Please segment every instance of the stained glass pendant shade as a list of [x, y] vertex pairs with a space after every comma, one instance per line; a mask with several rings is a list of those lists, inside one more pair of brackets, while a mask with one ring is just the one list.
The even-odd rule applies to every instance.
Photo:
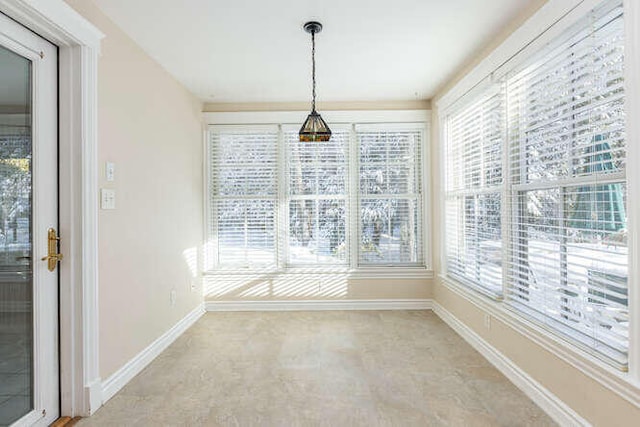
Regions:
[[316, 102], [315, 54], [315, 34], [322, 30], [322, 26], [319, 22], [311, 21], [304, 24], [303, 28], [307, 32], [311, 34], [312, 40], [312, 110], [303, 124], [299, 132], [299, 141], [304, 142], [329, 141], [331, 136], [331, 131], [327, 124], [321, 116], [316, 110], [315, 106]]

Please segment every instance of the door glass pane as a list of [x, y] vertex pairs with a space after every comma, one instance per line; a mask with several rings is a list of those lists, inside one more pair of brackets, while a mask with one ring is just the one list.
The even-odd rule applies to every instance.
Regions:
[[8, 425], [33, 409], [33, 310], [31, 215], [31, 62], [24, 58], [0, 46], [0, 426]]

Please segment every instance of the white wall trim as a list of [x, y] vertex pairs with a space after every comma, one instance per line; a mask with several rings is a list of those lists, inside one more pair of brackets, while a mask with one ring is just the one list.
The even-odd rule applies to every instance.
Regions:
[[205, 312], [203, 304], [201, 303], [177, 323], [105, 380], [101, 385], [101, 402], [102, 404], [108, 401], [132, 379], [138, 374], [198, 320]]
[[105, 35], [85, 19], [70, 6], [61, 0], [0, 0], [0, 10], [11, 17], [29, 28], [41, 36], [58, 45], [67, 45], [71, 43], [79, 45], [83, 45], [99, 52], [100, 46], [100, 41]]
[[627, 202], [628, 246], [629, 254], [629, 266], [628, 277], [630, 325], [629, 330], [629, 365], [631, 377], [640, 385], [640, 234], [640, 121], [636, 119], [640, 116], [640, 54], [640, 3], [636, 0], [624, 0], [625, 41], [625, 96], [627, 151], [627, 189], [629, 196]]
[[501, 372], [515, 385], [539, 406], [555, 421], [562, 426], [589, 426], [588, 422], [552, 393], [530, 376], [513, 362], [438, 303], [433, 301], [433, 310], [442, 320], [454, 330]]
[[627, 373], [619, 371], [586, 352], [581, 350], [532, 322], [525, 319], [504, 308], [501, 303], [484, 296], [455, 282], [452, 278], [441, 277], [440, 284], [475, 306], [482, 311], [490, 315], [522, 335], [553, 355], [566, 362], [584, 374], [597, 381], [605, 387], [623, 398], [635, 406], [640, 407], [640, 384]]
[[[322, 116], [330, 125], [334, 123], [338, 124], [343, 123], [347, 124], [356, 123], [425, 123], [429, 124], [431, 119], [431, 110], [390, 110], [342, 111], [322, 110]], [[306, 118], [308, 111], [281, 111], [247, 112], [203, 112], [204, 123], [208, 125], [231, 125], [254, 124], [272, 124], [276, 123], [300, 125]]]
[[57, 45], [59, 49], [59, 178], [61, 250], [65, 258], [60, 266], [60, 369], [61, 413], [68, 416], [90, 415], [97, 407], [96, 385], [99, 381], [98, 324], [97, 229], [97, 64], [102, 33], [62, 0], [0, 0], [0, 10], [26, 27]]
[[252, 278], [256, 276], [263, 278], [275, 279], [281, 277], [291, 277], [300, 276], [304, 277], [315, 276], [321, 277], [329, 275], [335, 276], [340, 275], [349, 280], [376, 279], [433, 279], [435, 276], [433, 270], [422, 267], [408, 268], [410, 267], [373, 267], [357, 269], [339, 268], [328, 266], [324, 268], [320, 267], [291, 267], [280, 269], [246, 270], [210, 270], [202, 272], [204, 276], [219, 277], [232, 277], [245, 276], [248, 278]]
[[[363, 268], [352, 271], [350, 271], [346, 278], [353, 280], [370, 279], [434, 279], [434, 271], [429, 268], [413, 268], [415, 269], [396, 267], [384, 267], [377, 269], [373, 267], [371, 268]], [[428, 242], [423, 242], [425, 246], [430, 244]]]
[[246, 311], [318, 311], [345, 310], [349, 311], [354, 310], [428, 310], [432, 308], [432, 299], [392, 299], [384, 300], [380, 300], [298, 300], [258, 301], [205, 301], [205, 310], [215, 312]]

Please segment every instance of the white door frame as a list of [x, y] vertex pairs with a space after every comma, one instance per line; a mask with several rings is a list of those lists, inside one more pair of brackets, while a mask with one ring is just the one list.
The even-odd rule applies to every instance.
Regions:
[[61, 415], [76, 416], [88, 416], [102, 405], [98, 350], [97, 207], [97, 65], [101, 39], [105, 36], [69, 6], [61, 0], [0, 0], [0, 11], [58, 46], [59, 54], [59, 195], [61, 250], [65, 258], [60, 266], [60, 353]]
[[48, 244], [48, 228], [58, 229], [57, 147], [58, 143], [57, 84], [57, 50], [55, 46], [4, 15], [0, 13], [0, 43], [2, 47], [16, 54], [30, 64], [30, 72], [25, 68], [27, 84], [31, 89], [30, 103], [31, 153], [31, 259], [31, 284], [33, 291], [31, 305], [33, 322], [32, 349], [32, 407], [13, 424], [28, 426], [47, 426], [58, 418], [59, 405], [58, 322], [58, 271], [49, 271], [47, 264], [39, 259], [47, 254]]

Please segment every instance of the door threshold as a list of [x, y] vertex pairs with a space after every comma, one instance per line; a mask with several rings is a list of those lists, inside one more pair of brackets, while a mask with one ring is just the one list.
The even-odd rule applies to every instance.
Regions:
[[72, 418], [67, 416], [63, 417], [61, 417], [51, 424], [50, 427], [70, 427], [75, 425], [82, 417], [76, 417]]

